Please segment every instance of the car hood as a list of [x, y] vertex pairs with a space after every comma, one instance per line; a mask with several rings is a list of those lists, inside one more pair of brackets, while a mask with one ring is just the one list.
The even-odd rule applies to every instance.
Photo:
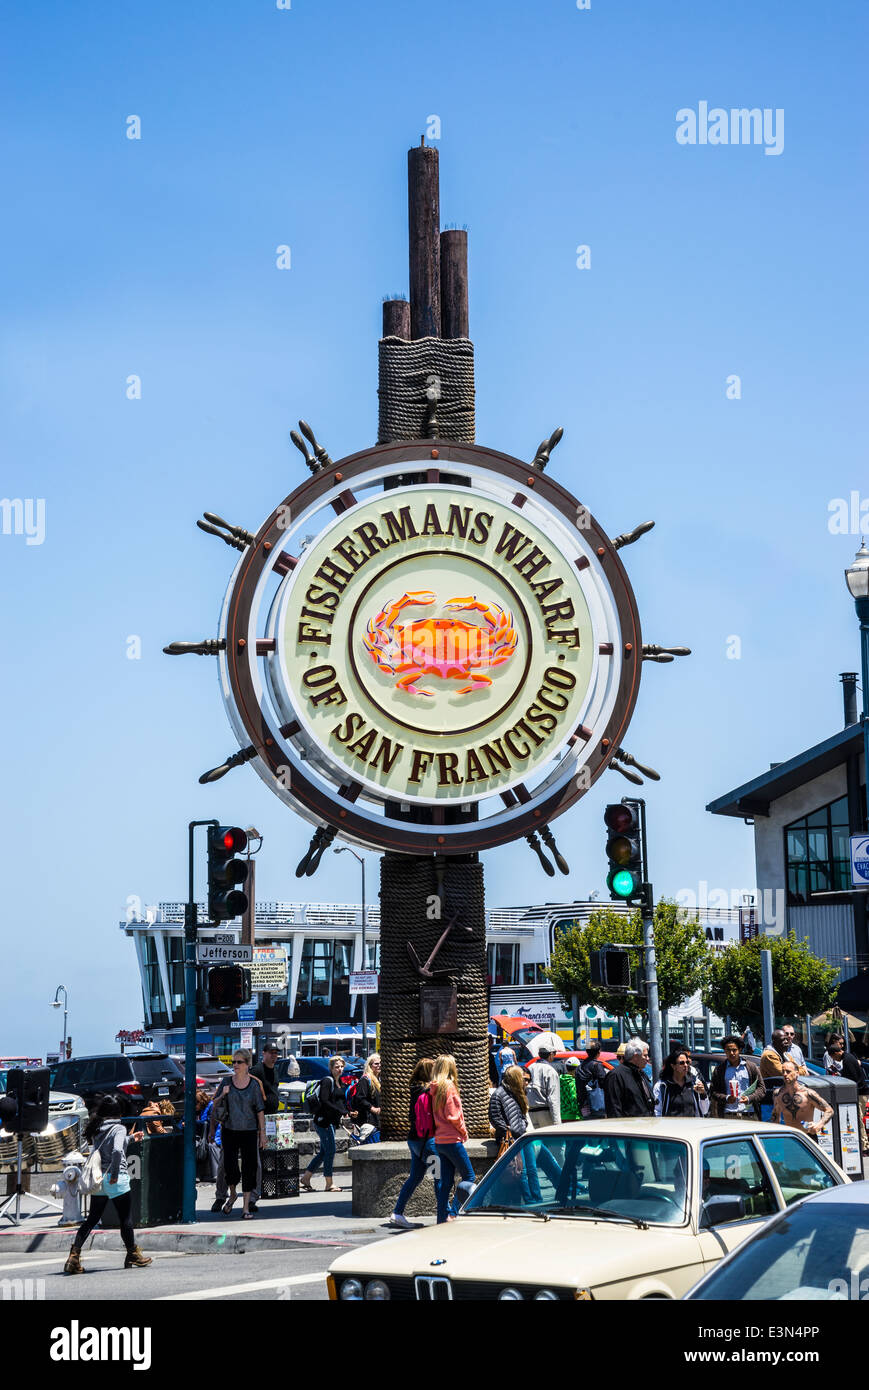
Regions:
[[337, 1276], [352, 1274], [374, 1277], [438, 1274], [457, 1279], [491, 1280], [503, 1284], [517, 1282], [592, 1287], [629, 1276], [633, 1278], [696, 1260], [696, 1237], [690, 1227], [650, 1227], [646, 1231], [624, 1222], [556, 1217], [547, 1222], [535, 1218], [465, 1215], [451, 1223], [397, 1236], [361, 1247], [338, 1258], [330, 1268]]

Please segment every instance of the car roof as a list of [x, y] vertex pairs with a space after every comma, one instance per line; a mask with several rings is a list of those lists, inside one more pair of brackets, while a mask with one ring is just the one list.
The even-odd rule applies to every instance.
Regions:
[[[803, 1200], [813, 1204], [819, 1202], [852, 1205], [864, 1205], [869, 1203], [869, 1183], [858, 1180], [835, 1186], [810, 1195]], [[805, 1203], [801, 1202], [800, 1207]]]
[[550, 1133], [562, 1136], [566, 1134], [587, 1135], [602, 1134], [631, 1137], [644, 1132], [654, 1137], [687, 1140], [696, 1140], [704, 1138], [743, 1137], [757, 1133], [782, 1134], [782, 1125], [747, 1120], [743, 1129], [736, 1121], [705, 1117], [687, 1117], [665, 1118], [651, 1116], [622, 1119], [587, 1120], [537, 1128], [531, 1131], [532, 1137]]
[[69, 1063], [110, 1058], [114, 1059], [123, 1058], [130, 1060], [139, 1060], [145, 1057], [151, 1057], [161, 1059], [167, 1058], [169, 1054], [161, 1052], [145, 1051], [141, 1052], [85, 1054], [77, 1055], [71, 1058], [65, 1059], [55, 1065], [57, 1066], [68, 1065]]

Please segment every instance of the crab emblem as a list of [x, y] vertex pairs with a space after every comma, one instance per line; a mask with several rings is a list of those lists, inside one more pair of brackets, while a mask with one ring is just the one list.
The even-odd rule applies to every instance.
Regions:
[[399, 616], [407, 607], [429, 605], [437, 602], [437, 595], [430, 591], [410, 591], [390, 603], [368, 622], [363, 640], [367, 651], [380, 669], [398, 677], [395, 687], [410, 694], [431, 697], [434, 693], [415, 684], [421, 675], [436, 675], [443, 680], [451, 678], [470, 679], [457, 693], [464, 694], [491, 686], [492, 678], [484, 671], [508, 662], [516, 650], [518, 639], [511, 613], [498, 605], [479, 601], [475, 596], [450, 598], [443, 607], [452, 612], [480, 612], [484, 621], [479, 625], [452, 618], [427, 618], [398, 622]]

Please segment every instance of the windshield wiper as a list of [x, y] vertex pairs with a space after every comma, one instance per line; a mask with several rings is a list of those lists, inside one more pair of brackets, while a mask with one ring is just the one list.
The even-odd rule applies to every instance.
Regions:
[[601, 1217], [605, 1219], [617, 1219], [631, 1222], [641, 1229], [649, 1229], [649, 1223], [642, 1219], [626, 1213], [597, 1207], [584, 1206], [580, 1207], [561, 1207], [551, 1210], [548, 1214], [552, 1216], [560, 1216], [580, 1217], [584, 1216]]
[[460, 1213], [462, 1216], [486, 1214], [529, 1216], [546, 1220], [549, 1216], [540, 1212], [519, 1207], [503, 1205], [488, 1205], [469, 1209]]

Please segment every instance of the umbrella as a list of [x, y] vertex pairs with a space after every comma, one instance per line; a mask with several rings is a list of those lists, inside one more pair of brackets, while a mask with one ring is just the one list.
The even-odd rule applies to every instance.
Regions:
[[[833, 1008], [831, 1030], [838, 1024], [854, 1032], [865, 1030], [867, 1026], [867, 1020], [850, 1013], [846, 1014]], [[813, 1027], [821, 1027], [828, 1023], [830, 1014], [824, 1013], [811, 1020]]]

